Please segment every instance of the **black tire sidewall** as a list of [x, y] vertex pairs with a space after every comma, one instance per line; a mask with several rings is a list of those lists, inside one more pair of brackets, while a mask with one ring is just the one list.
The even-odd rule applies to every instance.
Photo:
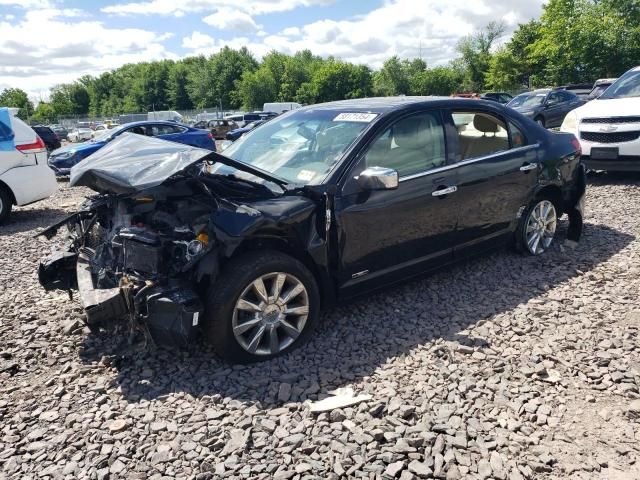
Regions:
[[[269, 250], [250, 252], [230, 261], [225, 267], [207, 291], [205, 318], [205, 333], [208, 341], [223, 359], [235, 363], [252, 363], [266, 360], [286, 354], [306, 342], [317, 325], [320, 311], [320, 297], [316, 280], [306, 266], [298, 260], [281, 252]], [[243, 349], [237, 341], [232, 331], [232, 316], [236, 301], [244, 289], [259, 276], [276, 271], [292, 274], [304, 284], [309, 298], [309, 313], [303, 331], [294, 343], [278, 354], [272, 355], [253, 355]]]
[[4, 187], [0, 187], [0, 224], [2, 224], [9, 216], [12, 209], [12, 201], [10, 196]]

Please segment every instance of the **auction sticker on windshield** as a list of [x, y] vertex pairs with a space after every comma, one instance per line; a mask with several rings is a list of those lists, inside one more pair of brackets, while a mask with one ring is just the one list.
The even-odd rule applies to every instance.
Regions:
[[351, 113], [340, 113], [332, 120], [336, 122], [338, 121], [353, 122], [360, 122], [369, 123], [379, 115], [375, 113], [367, 113], [353, 112]]

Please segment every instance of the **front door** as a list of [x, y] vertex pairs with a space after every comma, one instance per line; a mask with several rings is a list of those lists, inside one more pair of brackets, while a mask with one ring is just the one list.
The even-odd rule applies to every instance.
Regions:
[[[441, 194], [443, 190], [456, 186], [455, 171], [447, 166], [444, 129], [440, 110], [412, 114], [396, 121], [372, 142], [357, 162], [336, 200], [335, 209], [339, 254], [338, 282], [345, 297], [371, 287], [371, 282], [388, 283], [401, 279], [440, 263], [451, 261], [456, 218], [451, 194]], [[364, 169], [373, 166], [395, 169], [399, 175], [399, 187], [394, 190], [362, 191], [354, 178]]]
[[521, 130], [515, 124], [508, 122], [498, 114], [484, 110], [465, 109], [464, 111], [452, 111], [450, 121], [457, 126], [458, 138], [456, 154], [457, 166], [457, 181], [456, 203], [459, 214], [457, 225], [457, 239], [462, 243], [456, 248], [460, 254], [472, 254], [476, 250], [494, 245], [498, 237], [511, 235], [519, 214], [527, 203], [536, 184], [538, 167], [536, 149], [538, 145], [529, 145]]

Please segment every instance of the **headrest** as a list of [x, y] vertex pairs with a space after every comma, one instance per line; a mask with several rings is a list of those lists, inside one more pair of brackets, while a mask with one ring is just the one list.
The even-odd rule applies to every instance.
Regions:
[[474, 127], [477, 130], [484, 133], [494, 133], [498, 132], [499, 125], [493, 120], [481, 115], [476, 114], [473, 121]]
[[417, 117], [411, 117], [400, 121], [393, 126], [393, 138], [395, 143], [398, 147], [412, 150], [425, 149], [431, 140], [430, 129], [429, 123], [426, 119]]

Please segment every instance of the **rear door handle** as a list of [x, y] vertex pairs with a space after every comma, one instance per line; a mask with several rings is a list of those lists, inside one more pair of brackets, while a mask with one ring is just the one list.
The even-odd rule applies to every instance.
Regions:
[[537, 169], [537, 165], [536, 164], [528, 163], [520, 167], [520, 171], [526, 172], [529, 171]]
[[433, 191], [431, 196], [437, 197], [446, 195], [454, 193], [457, 191], [457, 186], [451, 186], [449, 187]]

